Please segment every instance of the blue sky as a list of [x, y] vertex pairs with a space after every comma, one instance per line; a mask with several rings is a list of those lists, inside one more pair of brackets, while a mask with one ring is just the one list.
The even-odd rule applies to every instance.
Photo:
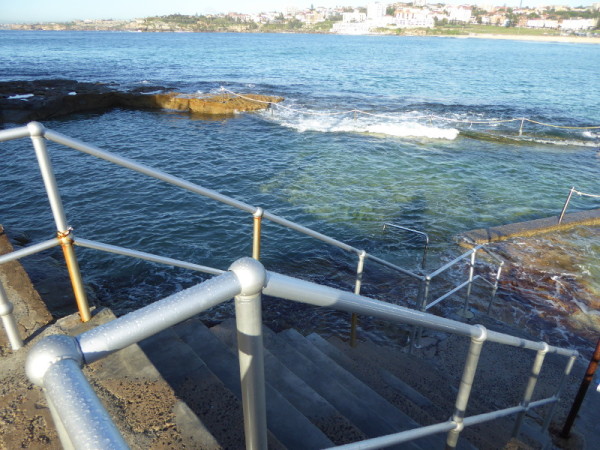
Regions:
[[[127, 19], [175, 13], [188, 14], [201, 14], [225, 12], [233, 12], [248, 13], [277, 10], [281, 11], [288, 6], [303, 8], [313, 6], [366, 6], [371, 0], [356, 1], [350, 0], [319, 0], [315, 1], [305, 0], [278, 1], [274, 0], [255, 0], [251, 1], [237, 0], [204, 1], [200, 0], [104, 0], [98, 1], [76, 0], [0, 0], [0, 23], [16, 23], [58, 21], [67, 21], [77, 19]], [[523, 0], [523, 5], [536, 6], [546, 4], [563, 4], [572, 6], [585, 5], [591, 5], [594, 0]], [[514, 6], [518, 6], [520, 0], [479, 0], [480, 3]], [[477, 0], [446, 0], [445, 3], [477, 3]]]

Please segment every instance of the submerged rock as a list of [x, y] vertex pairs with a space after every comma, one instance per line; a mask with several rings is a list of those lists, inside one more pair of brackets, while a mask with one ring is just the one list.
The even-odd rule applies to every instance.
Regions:
[[24, 123], [34, 120], [45, 120], [76, 113], [114, 108], [155, 109], [168, 109], [206, 115], [231, 115], [239, 112], [266, 109], [273, 103], [281, 102], [284, 98], [251, 94], [238, 95], [226, 93], [213, 95], [198, 95], [173, 92], [171, 88], [160, 86], [149, 86], [125, 91], [112, 84], [79, 82], [72, 80], [48, 80], [0, 82], [0, 123]]

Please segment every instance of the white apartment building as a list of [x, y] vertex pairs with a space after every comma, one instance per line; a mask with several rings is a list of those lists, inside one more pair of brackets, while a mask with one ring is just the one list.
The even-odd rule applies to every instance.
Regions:
[[449, 19], [448, 21], [470, 23], [472, 15], [472, 10], [470, 6], [460, 6], [456, 7], [449, 7], [446, 9]]
[[396, 15], [396, 26], [400, 28], [434, 28], [434, 17], [428, 9], [409, 8], [405, 8], [398, 11]]
[[558, 29], [559, 25], [558, 20], [536, 19], [532, 19], [527, 21], [527, 27], [530, 28], [541, 28]]
[[382, 18], [386, 15], [386, 9], [387, 5], [383, 3], [379, 2], [375, 2], [367, 4], [367, 20], [378, 20]]
[[367, 15], [364, 13], [357, 11], [359, 10], [355, 10], [352, 12], [346, 12], [342, 13], [342, 23], [358, 23], [363, 22], [367, 19]]
[[597, 25], [597, 19], [566, 19], [561, 22], [560, 27], [562, 30], [580, 31], [592, 29]]

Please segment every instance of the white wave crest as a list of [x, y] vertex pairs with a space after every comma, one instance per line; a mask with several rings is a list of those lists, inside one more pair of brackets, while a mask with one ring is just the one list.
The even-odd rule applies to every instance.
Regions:
[[355, 133], [370, 134], [376, 136], [389, 136], [407, 138], [420, 138], [454, 140], [460, 132], [456, 129], [432, 125], [422, 125], [409, 116], [405, 117], [378, 116], [354, 118], [348, 115], [342, 116], [331, 113], [304, 113], [275, 107], [273, 110], [264, 112], [263, 117], [268, 120], [278, 123], [282, 126], [294, 129], [300, 132], [313, 131], [327, 133]]

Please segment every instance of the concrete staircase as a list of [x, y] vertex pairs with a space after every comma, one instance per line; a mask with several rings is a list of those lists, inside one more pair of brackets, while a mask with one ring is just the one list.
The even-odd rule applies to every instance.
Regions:
[[[324, 448], [388, 434], [446, 420], [452, 415], [457, 384], [422, 359], [365, 342], [353, 348], [335, 338], [325, 340], [315, 333], [305, 337], [292, 328], [276, 334], [264, 326], [265, 362], [268, 435], [270, 448], [309, 449]], [[185, 401], [222, 448], [244, 448], [240, 382], [234, 320], [229, 320], [209, 329], [199, 319], [192, 319], [139, 343], [141, 347], [179, 397]], [[459, 441], [460, 449], [536, 448], [520, 442], [516, 444], [510, 440], [513, 418], [465, 429]], [[442, 449], [445, 445], [445, 433], [424, 438], [395, 447], [405, 449]], [[483, 398], [473, 398], [469, 407], [469, 414], [494, 410], [484, 393]]]

